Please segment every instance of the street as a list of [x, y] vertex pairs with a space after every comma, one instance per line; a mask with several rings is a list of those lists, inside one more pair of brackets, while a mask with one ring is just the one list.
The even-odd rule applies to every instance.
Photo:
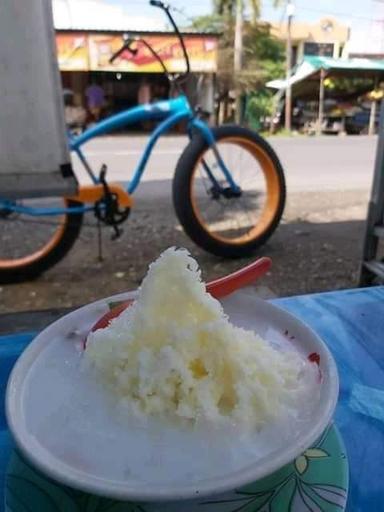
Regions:
[[[273, 270], [256, 285], [257, 291], [262, 297], [283, 296], [351, 287], [356, 287], [367, 206], [373, 171], [376, 137], [348, 137], [294, 138], [274, 137], [269, 140], [284, 165], [287, 182], [287, 203], [282, 223], [268, 242], [256, 255], [270, 255], [273, 261]], [[216, 258], [196, 247], [186, 236], [177, 222], [171, 199], [171, 182], [176, 161], [186, 142], [185, 138], [169, 136], [161, 140], [150, 160], [143, 182], [135, 195], [135, 205], [125, 225], [123, 237], [111, 243], [109, 227], [103, 230], [103, 260], [99, 260], [94, 214], [87, 215], [80, 238], [65, 259], [33, 282], [0, 287], [0, 312], [59, 307], [73, 307], [106, 296], [137, 287], [145, 274], [149, 263], [163, 250], [172, 245], [187, 247], [200, 263], [204, 279], [209, 280], [233, 271], [250, 262], [252, 258], [240, 260], [225, 260]], [[105, 137], [88, 144], [86, 154], [97, 169], [105, 162], [109, 169], [109, 180], [128, 180], [141, 153], [145, 138], [137, 136]]]
[[[273, 137], [268, 139], [282, 162], [286, 175], [288, 191], [292, 192], [330, 190], [348, 190], [369, 189], [371, 184], [374, 161], [376, 137], [361, 136], [337, 137]], [[123, 181], [129, 180], [145, 147], [146, 136], [126, 136], [106, 137], [94, 140], [84, 146], [84, 152], [95, 170], [99, 170], [103, 163], [107, 163], [110, 180]], [[144, 195], [138, 188], [137, 195], [146, 197], [149, 190], [160, 196], [167, 195], [177, 161], [188, 140], [184, 137], [169, 136], [159, 140], [151, 157], [143, 177], [143, 182], [157, 185], [153, 187], [145, 187]], [[79, 162], [75, 160], [75, 169], [80, 179], [85, 182], [87, 178], [81, 168]]]

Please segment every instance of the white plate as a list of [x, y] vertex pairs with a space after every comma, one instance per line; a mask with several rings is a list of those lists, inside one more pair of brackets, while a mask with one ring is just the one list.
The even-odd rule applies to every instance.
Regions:
[[319, 356], [322, 379], [319, 398], [313, 405], [310, 419], [295, 424], [293, 429], [272, 426], [251, 437], [242, 434], [235, 428], [231, 430], [197, 430], [161, 424], [156, 420], [150, 420], [146, 425], [115, 413], [114, 406], [84, 371], [80, 371], [82, 340], [91, 327], [108, 309], [108, 303], [133, 297], [132, 293], [123, 294], [91, 304], [73, 312], [57, 321], [40, 333], [24, 352], [15, 365], [8, 384], [6, 400], [6, 410], [9, 426], [20, 449], [40, 469], [58, 481], [86, 491], [125, 500], [150, 501], [190, 499], [214, 494], [233, 489], [266, 476], [291, 461], [313, 443], [329, 423], [337, 401], [338, 389], [337, 371], [333, 358], [321, 340], [304, 324], [286, 312], [245, 292], [240, 292], [223, 301], [225, 310], [235, 324], [254, 330], [270, 342], [291, 343], [306, 355], [316, 352]]

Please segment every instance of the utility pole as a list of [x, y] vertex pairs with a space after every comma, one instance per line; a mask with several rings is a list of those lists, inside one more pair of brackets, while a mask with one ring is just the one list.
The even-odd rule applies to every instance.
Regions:
[[320, 70], [319, 95], [319, 99], [318, 118], [316, 130], [317, 135], [321, 135], [322, 133], [322, 129], [324, 117], [324, 104], [325, 90], [324, 83], [325, 75], [325, 71], [322, 67]]
[[[236, 0], [236, 17], [235, 26], [234, 49], [234, 76], [236, 82], [240, 73], [242, 66], [243, 35], [243, 0]], [[241, 97], [239, 87], [237, 83], [236, 83], [235, 88], [235, 119], [236, 123], [241, 123]]]
[[287, 0], [286, 10], [287, 18], [287, 28], [286, 51], [286, 81], [285, 106], [285, 129], [290, 132], [291, 130], [292, 97], [292, 90], [290, 82], [291, 75], [292, 69], [292, 42], [291, 33], [292, 21], [295, 9], [295, 7], [292, 0]]

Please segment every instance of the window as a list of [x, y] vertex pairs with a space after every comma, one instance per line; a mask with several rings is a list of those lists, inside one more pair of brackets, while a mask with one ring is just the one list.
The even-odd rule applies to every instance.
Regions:
[[294, 45], [293, 47], [292, 45], [292, 67], [296, 65], [297, 63], [298, 51], [298, 47]]
[[334, 53], [334, 44], [332, 43], [317, 43], [308, 42], [304, 43], [304, 55], [311, 56], [318, 56], [333, 57]]

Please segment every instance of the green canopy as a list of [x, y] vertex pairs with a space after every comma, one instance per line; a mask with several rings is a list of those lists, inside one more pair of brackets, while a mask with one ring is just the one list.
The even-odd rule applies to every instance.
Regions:
[[[336, 59], [327, 57], [315, 56], [306, 56], [300, 64], [296, 66], [288, 83], [292, 86], [301, 82], [319, 81], [319, 70], [327, 70], [327, 76], [350, 76], [362, 78], [367, 78], [384, 77], [384, 60], [378, 60], [361, 58], [345, 59]], [[288, 84], [287, 79], [278, 79], [270, 81], [266, 85], [270, 88], [280, 90], [285, 90]]]
[[[291, 97], [299, 97], [302, 99], [318, 99], [317, 133], [321, 133], [323, 129], [324, 119], [324, 113], [326, 78], [343, 78], [364, 79], [357, 81], [354, 92], [349, 91], [347, 96], [351, 99], [367, 92], [378, 85], [380, 81], [384, 81], [384, 60], [378, 60], [361, 58], [345, 59], [336, 59], [327, 57], [315, 56], [306, 56], [300, 64], [294, 69], [291, 77], [287, 81], [286, 79], [274, 80], [267, 83], [267, 87], [277, 90], [276, 98], [280, 98], [285, 95], [288, 88], [291, 88]], [[374, 122], [376, 114], [376, 101], [372, 101], [369, 124], [369, 133], [374, 133]], [[342, 90], [327, 90], [327, 99], [334, 99], [341, 95]], [[345, 92], [341, 96], [347, 100]]]

